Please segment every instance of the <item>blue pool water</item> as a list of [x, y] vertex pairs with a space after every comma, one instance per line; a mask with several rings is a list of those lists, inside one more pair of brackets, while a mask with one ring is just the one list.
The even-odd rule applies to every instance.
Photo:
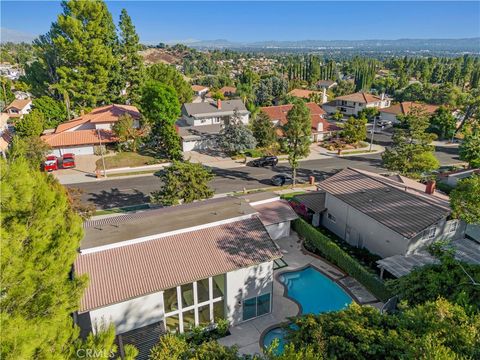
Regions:
[[[287, 295], [292, 298], [301, 305], [301, 314], [306, 314], [311, 313], [316, 314], [324, 312], [341, 310], [347, 307], [352, 301], [351, 297], [338, 285], [313, 267], [308, 267], [300, 271], [290, 272], [280, 275], [279, 280], [287, 287]], [[265, 334], [263, 343], [266, 348], [276, 339], [279, 339], [278, 353], [282, 353], [285, 344], [284, 337], [285, 335], [284, 330], [278, 327], [271, 330]]]

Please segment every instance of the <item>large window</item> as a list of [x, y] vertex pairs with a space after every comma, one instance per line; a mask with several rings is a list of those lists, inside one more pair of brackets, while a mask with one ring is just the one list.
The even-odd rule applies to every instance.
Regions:
[[190, 331], [195, 325], [195, 310], [193, 309], [188, 311], [183, 312], [183, 330], [186, 331]]
[[225, 277], [222, 273], [222, 275], [218, 275], [214, 277], [213, 278], [213, 298], [216, 298], [224, 296], [225, 288]]
[[216, 322], [220, 319], [224, 319], [225, 315], [224, 310], [224, 301], [222, 300], [213, 303], [214, 318], [214, 322]]
[[166, 329], [170, 332], [176, 332], [180, 331], [179, 324], [179, 314], [175, 314], [177, 315], [173, 315], [166, 317]]
[[270, 304], [271, 297], [269, 293], [252, 298], [243, 301], [243, 321], [248, 320], [253, 318], [259, 316], [269, 313], [271, 309]]
[[183, 285], [182, 284], [181, 289], [182, 307], [188, 307], [194, 305], [194, 301], [193, 284], [191, 283], [192, 284]]
[[165, 312], [168, 313], [173, 311], [178, 310], [178, 308], [177, 287], [169, 289], [168, 289], [164, 291], [164, 302]]
[[198, 308], [199, 325], [202, 326], [206, 326], [210, 324], [211, 323], [210, 318], [210, 305], [206, 305]]
[[209, 279], [205, 279], [197, 282], [197, 290], [198, 302], [200, 303], [205, 302], [209, 300]]

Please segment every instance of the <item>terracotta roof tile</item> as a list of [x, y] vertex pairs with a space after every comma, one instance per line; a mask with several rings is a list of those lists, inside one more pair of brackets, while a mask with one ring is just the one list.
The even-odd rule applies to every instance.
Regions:
[[247, 219], [147, 241], [97, 252], [78, 255], [74, 265], [76, 275], [89, 274], [89, 284], [80, 303], [80, 312], [86, 311], [156, 292], [180, 285], [280, 258], [282, 254], [270, 238], [259, 218], [255, 216]]
[[430, 114], [434, 113], [440, 106], [413, 102], [401, 102], [380, 110], [382, 112], [384, 112], [399, 115], [405, 115], [409, 113], [413, 108], [418, 108], [427, 113]]
[[[90, 130], [80, 130], [67, 132], [56, 133], [40, 136], [44, 141], [52, 147], [74, 146], [83, 145], [88, 145], [93, 144], [98, 145], [100, 141], [97, 130], [92, 129]], [[117, 141], [117, 139], [110, 130], [100, 130], [101, 140], [102, 143], [109, 143]]]
[[300, 98], [309, 99], [312, 94], [321, 94], [321, 92], [319, 91], [315, 91], [303, 89], [293, 89], [287, 94], [289, 95]]
[[367, 93], [363, 92], [358, 92], [356, 93], [350, 94], [342, 96], [337, 97], [333, 100], [343, 100], [356, 102], [361, 103], [369, 103], [381, 101], [381, 97]]
[[32, 99], [15, 99], [3, 110], [6, 111], [12, 108], [19, 109], [17, 110], [21, 110], [24, 108], [33, 101], [30, 100]]

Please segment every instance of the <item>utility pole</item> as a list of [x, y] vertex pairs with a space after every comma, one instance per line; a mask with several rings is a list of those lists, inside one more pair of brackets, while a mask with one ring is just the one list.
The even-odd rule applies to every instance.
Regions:
[[370, 153], [372, 150], [373, 143], [375, 130], [376, 122], [376, 115], [374, 118], [372, 133], [371, 136], [371, 140], [369, 150]]
[[99, 138], [100, 150], [102, 161], [103, 166], [103, 170], [104, 178], [106, 178], [107, 177], [106, 172], [105, 160], [104, 157], [102, 144], [102, 140], [101, 136], [100, 131], [101, 130], [97, 129], [97, 133]]

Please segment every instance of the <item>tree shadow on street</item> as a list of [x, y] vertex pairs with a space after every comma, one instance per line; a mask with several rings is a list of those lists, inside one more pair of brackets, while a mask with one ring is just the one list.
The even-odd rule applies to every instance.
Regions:
[[113, 188], [108, 191], [104, 190], [97, 194], [93, 193], [88, 194], [92, 196], [87, 200], [95, 204], [97, 208], [104, 209], [127, 206], [139, 204], [148, 203], [150, 200], [149, 196], [137, 190], [127, 192], [125, 191], [121, 191], [117, 188]]

